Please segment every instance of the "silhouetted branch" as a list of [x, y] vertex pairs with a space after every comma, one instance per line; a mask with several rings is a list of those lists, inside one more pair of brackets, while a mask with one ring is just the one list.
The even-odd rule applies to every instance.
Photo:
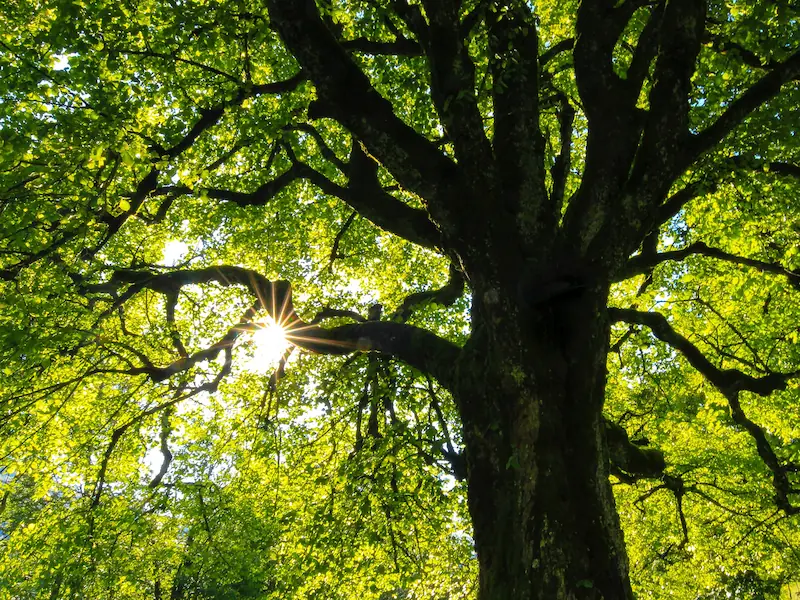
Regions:
[[[98, 285], [105, 294], [117, 289], [126, 288], [100, 318], [106, 317], [141, 291], [148, 289], [167, 296], [178, 293], [183, 286], [215, 283], [225, 286], [239, 285], [246, 288], [257, 300], [221, 339], [209, 347], [179, 359], [164, 367], [148, 364], [128, 369], [104, 369], [104, 372], [115, 372], [133, 375], [144, 374], [154, 381], [162, 381], [203, 361], [211, 361], [223, 351], [229, 353], [236, 339], [244, 332], [254, 330], [253, 318], [263, 309], [283, 328], [289, 341], [304, 350], [325, 354], [348, 354], [358, 351], [371, 351], [393, 356], [422, 371], [431, 374], [447, 387], [452, 377], [452, 367], [461, 350], [457, 346], [423, 329], [395, 322], [373, 321], [343, 325], [328, 329], [303, 321], [295, 312], [291, 297], [291, 285], [285, 281], [271, 281], [254, 271], [234, 266], [227, 265], [193, 270], [175, 270], [163, 273], [132, 270], [117, 270], [109, 282]], [[98, 288], [87, 287], [98, 293]]]
[[432, 303], [436, 303], [446, 306], [450, 306], [464, 293], [465, 283], [463, 275], [456, 267], [451, 264], [449, 270], [449, 281], [441, 288], [433, 290], [413, 293], [406, 297], [401, 305], [389, 317], [390, 321], [406, 322], [410, 317], [415, 308]]
[[752, 267], [762, 272], [786, 276], [793, 288], [800, 290], [800, 272], [788, 269], [781, 264], [743, 257], [708, 246], [702, 242], [695, 242], [682, 249], [652, 254], [640, 254], [630, 259], [626, 266], [620, 274], [619, 279], [624, 279], [645, 273], [657, 265], [669, 261], [680, 261], [689, 256], [696, 255], [704, 256], [735, 264]]
[[800, 51], [796, 51], [785, 61], [775, 66], [757, 82], [731, 103], [713, 124], [694, 136], [687, 148], [683, 162], [686, 167], [719, 142], [756, 110], [778, 93], [784, 84], [800, 76]]
[[744, 429], [755, 441], [758, 454], [772, 473], [777, 506], [787, 514], [793, 514], [800, 512], [800, 508], [791, 504], [788, 497], [791, 492], [791, 486], [788, 479], [786, 467], [780, 463], [763, 429], [747, 417], [740, 404], [739, 396], [741, 391], [749, 391], [758, 395], [766, 396], [777, 390], [786, 389], [788, 380], [799, 377], [800, 371], [789, 373], [772, 373], [759, 377], [755, 377], [735, 369], [720, 369], [710, 362], [694, 344], [673, 329], [665, 317], [658, 313], [612, 308], [608, 310], [612, 319], [647, 326], [657, 338], [681, 353], [691, 365], [721, 392], [728, 402], [733, 421]]

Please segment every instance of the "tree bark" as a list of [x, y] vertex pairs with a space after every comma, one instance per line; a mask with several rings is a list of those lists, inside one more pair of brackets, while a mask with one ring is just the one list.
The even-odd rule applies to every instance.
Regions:
[[527, 307], [524, 299], [512, 301], [514, 291], [498, 294], [492, 290], [476, 293], [473, 311], [474, 334], [459, 364], [454, 395], [462, 415], [468, 472], [468, 497], [480, 570], [480, 600], [539, 599], [632, 599], [626, 552], [608, 478], [608, 463], [602, 412], [609, 327], [606, 311], [607, 285], [574, 289]]

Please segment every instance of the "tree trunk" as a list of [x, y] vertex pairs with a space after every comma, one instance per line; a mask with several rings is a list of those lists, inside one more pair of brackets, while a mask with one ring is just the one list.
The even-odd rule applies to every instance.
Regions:
[[460, 363], [455, 398], [462, 415], [468, 472], [468, 497], [480, 570], [480, 600], [591, 599], [622, 600], [632, 598], [626, 553], [608, 477], [607, 454], [602, 413], [609, 328], [606, 316], [607, 285], [596, 289], [574, 289], [525, 305], [512, 290], [477, 292], [474, 297], [473, 336]]

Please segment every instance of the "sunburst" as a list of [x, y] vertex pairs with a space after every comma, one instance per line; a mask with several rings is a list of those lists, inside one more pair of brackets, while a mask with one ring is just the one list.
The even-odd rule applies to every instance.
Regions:
[[284, 329], [269, 316], [258, 323], [252, 335], [252, 341], [253, 354], [250, 364], [252, 370], [264, 371], [272, 367], [279, 361], [286, 351], [290, 343], [287, 339]]

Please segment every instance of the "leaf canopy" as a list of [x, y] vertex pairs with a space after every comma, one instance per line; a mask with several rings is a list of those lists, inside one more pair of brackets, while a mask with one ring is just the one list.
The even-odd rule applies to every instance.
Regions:
[[[0, 598], [473, 598], [477, 579], [465, 487], [458, 464], [461, 436], [457, 411], [446, 389], [447, 365], [432, 375], [408, 358], [436, 336], [457, 350], [470, 334], [470, 294], [451, 265], [422, 187], [373, 161], [368, 149], [322, 102], [319, 90], [278, 35], [265, 1], [79, 2], [10, 0], [0, 13], [0, 344]], [[800, 578], [798, 374], [800, 370], [799, 70], [720, 135], [713, 135], [741, 100], [771, 73], [787, 72], [800, 44], [797, 6], [789, 2], [711, 1], [690, 89], [688, 127], [707, 147], [681, 172], [664, 206], [663, 221], [618, 277], [609, 300], [623, 318], [612, 335], [605, 414], [642, 448], [663, 451], [667, 467], [655, 477], [612, 476], [639, 598], [776, 597], [779, 586]], [[387, 105], [442, 163], [463, 162], [449, 120], [466, 98], [435, 99], [435, 79], [406, 9], [424, 16], [415, 2], [320, 1], [321, 18]], [[565, 214], [586, 168], [589, 122], [575, 74], [578, 2], [536, 3], [541, 148], [550, 193], [562, 195]], [[474, 106], [488, 140], [494, 140], [497, 92], [520, 81], [495, 76], [495, 45], [483, 12], [503, 10], [504, 3], [464, 1], [459, 14], [474, 73]], [[637, 110], [651, 110], [654, 65], [637, 63], [653, 17], [666, 4], [624, 1], [631, 14], [613, 44], [613, 72], [620, 81], [639, 79]], [[298, 328], [295, 350], [272, 364], [259, 363], [251, 332], [268, 311], [291, 330], [299, 322], [324, 338], [320, 347]], [[708, 375], [735, 369], [752, 379], [786, 375], [768, 394], [744, 386], [735, 407]], [[366, 338], [379, 331], [379, 323], [413, 326], [402, 361]], [[269, 306], [267, 299], [287, 299], [263, 282], [291, 282], [293, 304]], [[701, 368], [667, 330], [679, 332], [711, 365]], [[662, 324], [632, 312], [666, 315]]]

